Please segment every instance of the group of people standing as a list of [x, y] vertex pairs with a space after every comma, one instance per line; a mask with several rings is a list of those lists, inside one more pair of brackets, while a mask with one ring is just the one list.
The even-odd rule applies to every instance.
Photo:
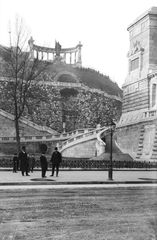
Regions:
[[[59, 152], [57, 147], [55, 147], [55, 150], [52, 155], [51, 158], [50, 162], [52, 163], [52, 174], [49, 176], [54, 176], [55, 168], [56, 170], [56, 177], [58, 177], [59, 170], [59, 166], [62, 160], [62, 157], [60, 152]], [[40, 158], [41, 167], [42, 171], [42, 178], [46, 178], [47, 164], [48, 166], [47, 161], [47, 159], [44, 152], [43, 152]]]
[[[30, 171], [33, 172], [35, 165], [35, 156], [33, 153], [30, 158], [29, 156], [30, 155], [26, 153], [25, 145], [24, 147], [23, 145], [22, 150], [19, 155], [18, 157], [16, 153], [13, 158], [13, 172], [17, 172], [18, 169], [20, 164], [20, 169], [23, 177], [25, 173], [27, 177], [28, 176], [30, 175], [28, 174]], [[55, 151], [53, 153], [51, 157], [52, 169], [52, 174], [49, 176], [54, 176], [55, 168], [56, 170], [56, 177], [58, 177], [59, 170], [59, 166], [62, 160], [62, 157], [60, 152], [59, 152], [57, 147], [55, 147]], [[40, 157], [41, 170], [41, 174], [42, 178], [46, 178], [46, 172], [48, 168], [48, 164], [47, 159], [45, 155], [45, 152], [43, 152]]]
[[30, 155], [26, 153], [25, 148], [23, 145], [22, 150], [19, 155], [18, 157], [16, 153], [15, 152], [13, 159], [13, 173], [16, 173], [18, 170], [19, 168], [19, 166], [21, 171], [23, 176], [24, 176], [24, 172], [26, 172], [26, 175], [29, 176], [28, 172], [33, 172], [35, 165], [35, 156], [33, 152], [31, 156]]

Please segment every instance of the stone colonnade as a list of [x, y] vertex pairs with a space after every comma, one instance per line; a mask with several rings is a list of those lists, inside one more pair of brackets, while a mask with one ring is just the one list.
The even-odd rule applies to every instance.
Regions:
[[[42, 59], [48, 61], [54, 61], [56, 58], [56, 53], [55, 48], [51, 48], [39, 46], [34, 44], [34, 41], [32, 36], [28, 42], [30, 49], [30, 59], [32, 60], [35, 58]], [[81, 51], [81, 49], [82, 45], [80, 41], [79, 44], [72, 48], [62, 48], [60, 51], [60, 55], [59, 60], [61, 60], [63, 62], [78, 66], [82, 66]], [[67, 62], [67, 58], [69, 57], [69, 62]]]

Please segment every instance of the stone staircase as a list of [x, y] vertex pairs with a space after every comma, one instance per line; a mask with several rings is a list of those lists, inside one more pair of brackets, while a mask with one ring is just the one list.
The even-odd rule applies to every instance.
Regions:
[[104, 128], [97, 128], [79, 135], [73, 137], [64, 142], [60, 145], [58, 146], [60, 151], [61, 152], [63, 157], [71, 157], [75, 158], [77, 157], [86, 158], [90, 158], [95, 156], [96, 149], [96, 145], [97, 135], [103, 129], [107, 127], [102, 127]]
[[154, 141], [152, 150], [151, 159], [152, 160], [157, 160], [157, 121], [156, 123], [155, 130]]
[[143, 149], [144, 134], [145, 132], [144, 125], [141, 126], [141, 127], [139, 139], [138, 149], [136, 157], [137, 161], [138, 160], [141, 158]]

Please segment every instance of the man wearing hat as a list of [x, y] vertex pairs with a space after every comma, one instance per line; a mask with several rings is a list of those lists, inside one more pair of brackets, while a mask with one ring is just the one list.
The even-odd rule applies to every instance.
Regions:
[[25, 150], [25, 146], [22, 146], [22, 150], [19, 155], [20, 164], [20, 168], [21, 170], [22, 176], [24, 176], [24, 172], [26, 172], [26, 176], [30, 176], [28, 174], [28, 161], [27, 154]]
[[57, 147], [55, 147], [55, 151], [53, 153], [51, 158], [52, 166], [52, 175], [49, 176], [53, 176], [54, 175], [55, 167], [56, 169], [56, 177], [58, 177], [59, 168], [60, 162], [61, 164], [62, 158], [61, 153], [59, 152]]

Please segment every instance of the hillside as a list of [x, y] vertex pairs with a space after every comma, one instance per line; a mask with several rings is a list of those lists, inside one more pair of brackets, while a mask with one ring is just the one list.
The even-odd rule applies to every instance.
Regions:
[[[102, 74], [97, 71], [93, 70], [95, 69], [80, 67], [82, 68], [76, 67], [72, 67], [72, 66], [68, 64], [64, 64], [60, 62], [59, 64], [54, 63], [50, 63], [47, 70], [47, 74], [51, 74], [49, 75], [54, 76], [59, 72], [61, 71], [65, 71], [65, 70], [73, 73], [79, 78], [80, 82], [87, 86], [91, 88], [99, 89], [111, 95], [115, 95], [123, 97], [122, 96], [122, 89], [119, 88], [118, 84], [112, 81], [109, 77]], [[0, 46], [0, 60], [3, 60], [8, 61], [10, 57], [9, 49], [6, 47]], [[60, 78], [64, 81], [64, 77], [67, 78], [65, 81], [68, 79], [67, 76], [63, 76]], [[72, 80], [70, 74], [69, 76], [69, 81]]]
[[92, 69], [88, 68], [83, 68], [73, 67], [67, 64], [50, 64], [48, 70], [48, 71], [50, 74], [54, 73], [56, 74], [61, 71], [65, 71], [65, 70], [73, 73], [79, 78], [81, 82], [89, 87], [99, 89], [111, 95], [118, 95], [122, 96], [122, 89], [120, 89], [118, 85], [109, 78], [109, 76], [106, 76]]

